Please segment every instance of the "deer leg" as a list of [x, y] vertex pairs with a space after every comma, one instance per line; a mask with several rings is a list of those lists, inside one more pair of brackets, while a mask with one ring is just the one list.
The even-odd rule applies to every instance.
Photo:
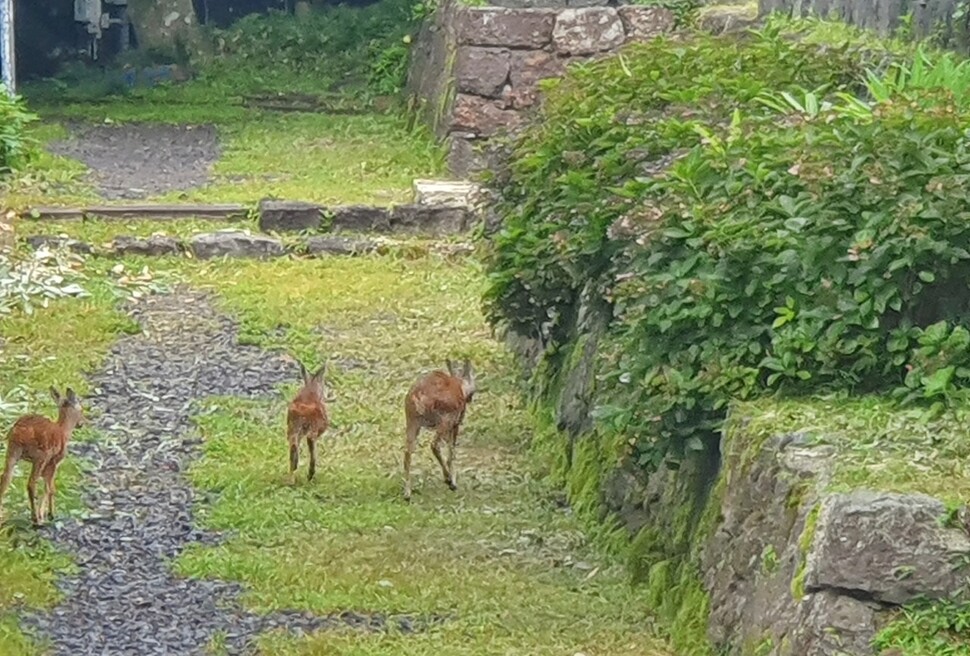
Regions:
[[450, 475], [449, 487], [453, 491], [457, 489], [456, 474], [454, 467], [454, 458], [457, 441], [458, 431], [458, 426], [456, 426], [451, 430], [450, 438], [447, 442], [447, 470]]
[[420, 425], [415, 422], [408, 422], [406, 429], [406, 440], [404, 456], [404, 497], [405, 501], [410, 502], [412, 493], [411, 484], [411, 467], [412, 455], [416, 448], [418, 434], [420, 430]]
[[445, 437], [448, 433], [439, 432], [431, 445], [432, 451], [440, 466], [446, 483], [450, 489], [455, 490], [454, 482], [453, 484], [449, 470], [442, 456], [441, 449], [441, 445], [447, 438]]
[[5, 465], [3, 473], [0, 477], [0, 522], [3, 518], [3, 501], [12, 479], [15, 467], [21, 455], [20, 450], [10, 444], [6, 456]]
[[308, 437], [307, 441], [309, 453], [309, 461], [308, 482], [312, 481], [314, 477], [316, 469], [316, 439]]
[[290, 438], [290, 461], [289, 478], [291, 484], [295, 484], [295, 473], [299, 463], [299, 437]]
[[35, 463], [33, 466], [27, 482], [27, 490], [30, 509], [33, 522], [35, 526], [41, 524], [41, 519], [36, 498], [36, 485], [41, 472], [41, 467]]
[[45, 468], [43, 472], [43, 476], [45, 483], [46, 512], [42, 504], [42, 512], [48, 520], [53, 519], [54, 513], [54, 499], [56, 492], [55, 476], [58, 465], [52, 461]]

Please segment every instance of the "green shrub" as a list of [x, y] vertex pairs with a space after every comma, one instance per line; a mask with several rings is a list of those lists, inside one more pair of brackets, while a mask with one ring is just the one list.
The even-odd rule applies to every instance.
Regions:
[[[582, 285], [609, 269], [617, 248], [605, 239], [608, 226], [638, 203], [638, 193], [620, 188], [631, 180], [650, 175], [655, 164], [674, 152], [693, 147], [699, 139], [695, 127], [729, 121], [735, 107], [758, 108], [755, 100], [762, 92], [828, 84], [832, 90], [860, 88], [866, 64], [877, 60], [871, 52], [856, 47], [834, 48], [787, 41], [776, 32], [741, 38], [698, 36], [690, 42], [663, 39], [625, 49], [622, 56], [573, 69], [569, 78], [549, 84], [543, 111], [531, 129], [511, 147], [510, 165], [491, 182], [499, 194], [498, 212], [504, 217], [503, 229], [495, 238], [489, 261], [491, 284], [484, 301], [491, 318], [525, 334], [536, 335], [543, 324], [570, 315]], [[561, 332], [552, 341], [562, 341]]]
[[655, 42], [578, 71], [554, 89], [539, 123], [514, 144], [510, 166], [494, 180], [505, 222], [492, 242], [487, 308], [492, 321], [544, 339], [555, 348], [569, 340], [579, 291], [591, 283], [614, 305], [614, 321], [600, 352], [600, 426], [633, 440], [640, 464], [653, 469], [666, 457], [703, 447], [721, 425], [728, 401], [770, 392], [891, 392], [904, 401], [929, 399], [936, 411], [970, 384], [970, 208], [970, 139], [943, 77], [911, 98], [902, 90], [872, 108], [863, 100], [868, 70], [884, 63], [873, 51], [817, 46], [787, 39], [776, 29], [743, 40], [698, 36], [689, 43]]
[[377, 93], [394, 93], [402, 89], [405, 79], [410, 39], [424, 13], [412, 0], [382, 0], [366, 7], [326, 6], [300, 18], [277, 12], [266, 15], [254, 14], [241, 19], [226, 29], [211, 31], [218, 55], [203, 66], [203, 75], [212, 80], [228, 80], [241, 89], [301, 91], [357, 86]]
[[7, 174], [23, 165], [30, 151], [30, 141], [25, 135], [25, 128], [31, 122], [38, 118], [28, 111], [23, 101], [19, 96], [11, 97], [7, 92], [4, 86], [0, 83], [0, 176]]

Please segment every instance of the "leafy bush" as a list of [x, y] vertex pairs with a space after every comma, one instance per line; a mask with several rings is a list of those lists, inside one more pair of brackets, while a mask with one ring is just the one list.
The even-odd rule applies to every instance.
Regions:
[[487, 309], [492, 320], [560, 347], [569, 340], [579, 292], [589, 286], [613, 303], [614, 319], [599, 358], [607, 404], [596, 411], [606, 431], [632, 439], [641, 464], [652, 469], [672, 453], [701, 448], [723, 421], [728, 401], [770, 392], [891, 392], [904, 401], [931, 399], [935, 411], [970, 383], [970, 193], [965, 191], [970, 169], [970, 139], [944, 79], [921, 86], [918, 103], [902, 91], [870, 106], [864, 81], [885, 79], [883, 56], [872, 51], [814, 46], [785, 38], [777, 26], [745, 40], [699, 36], [688, 44], [658, 41], [578, 71], [554, 89], [539, 123], [514, 144], [510, 166], [493, 181], [505, 221], [492, 243]]
[[505, 322], [518, 332], [535, 336], [543, 323], [569, 314], [584, 283], [609, 268], [617, 247], [606, 240], [607, 227], [639, 203], [638, 192], [619, 189], [628, 181], [651, 175], [673, 154], [698, 144], [697, 127], [729, 121], [735, 108], [763, 109], [755, 100], [764, 92], [827, 84], [833, 89], [859, 90], [866, 63], [875, 64], [880, 56], [856, 47], [836, 48], [787, 41], [776, 31], [741, 39], [699, 36], [688, 43], [664, 39], [626, 49], [620, 57], [574, 69], [567, 79], [549, 82], [543, 112], [529, 131], [512, 146], [509, 166], [491, 182], [499, 194], [498, 212], [504, 217], [503, 230], [496, 238], [490, 260], [492, 282], [485, 301], [492, 320]]
[[255, 14], [245, 17], [226, 29], [211, 32], [219, 55], [202, 67], [207, 78], [231, 80], [234, 84], [261, 90], [277, 89], [290, 91], [344, 87], [369, 83], [373, 92], [393, 93], [403, 88], [410, 37], [422, 15], [415, 7], [414, 0], [383, 0], [365, 7], [327, 6], [300, 18], [277, 12], [266, 15]]
[[0, 86], [0, 175], [6, 174], [19, 168], [24, 162], [30, 150], [30, 141], [25, 135], [25, 126], [38, 118], [27, 110], [25, 105], [20, 97], [11, 97], [1, 83]]

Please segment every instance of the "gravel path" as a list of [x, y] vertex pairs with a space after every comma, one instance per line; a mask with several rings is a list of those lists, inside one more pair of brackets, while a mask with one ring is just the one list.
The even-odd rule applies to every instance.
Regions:
[[266, 396], [283, 380], [296, 380], [296, 365], [268, 352], [236, 342], [236, 325], [218, 314], [203, 294], [183, 290], [171, 295], [154, 296], [131, 309], [144, 332], [117, 342], [103, 370], [92, 379], [94, 391], [85, 401], [89, 420], [108, 438], [94, 443], [73, 443], [69, 457], [83, 457], [92, 467], [85, 483], [89, 512], [82, 518], [58, 519], [41, 532], [78, 561], [77, 571], [58, 582], [66, 598], [51, 613], [25, 615], [24, 624], [51, 642], [56, 655], [199, 655], [216, 632], [225, 631], [230, 654], [250, 653], [252, 637], [263, 631], [281, 627], [302, 633], [338, 626], [380, 631], [392, 622], [403, 631], [420, 630], [421, 619], [345, 613], [321, 618], [297, 612], [260, 616], [243, 611], [236, 599], [241, 587], [226, 582], [179, 579], [170, 570], [169, 561], [191, 543], [215, 544], [220, 536], [194, 529], [192, 509], [195, 494], [182, 473], [199, 452], [191, 420], [193, 402], [209, 395]]
[[55, 154], [79, 160], [91, 169], [90, 178], [105, 200], [141, 199], [171, 191], [189, 189], [203, 185], [210, 179], [211, 168], [221, 155], [216, 130], [214, 126], [185, 126], [145, 123], [133, 123], [113, 125], [70, 123], [65, 126], [71, 135], [65, 140], [50, 143], [47, 148]]

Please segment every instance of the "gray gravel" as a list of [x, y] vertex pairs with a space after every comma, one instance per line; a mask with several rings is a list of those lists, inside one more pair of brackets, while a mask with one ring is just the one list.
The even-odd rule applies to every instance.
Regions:
[[50, 143], [47, 149], [55, 154], [79, 160], [92, 169], [89, 178], [105, 200], [139, 199], [172, 191], [187, 190], [204, 185], [210, 180], [212, 167], [220, 155], [218, 136], [214, 125], [192, 126], [145, 123], [130, 123], [109, 125], [74, 122], [66, 125], [70, 135], [67, 139]]
[[192, 425], [193, 402], [208, 395], [263, 396], [272, 394], [277, 383], [297, 378], [296, 366], [279, 355], [237, 343], [234, 323], [218, 314], [203, 294], [181, 290], [174, 295], [154, 296], [132, 308], [132, 315], [141, 325], [144, 333], [123, 339], [115, 345], [103, 370], [92, 378], [94, 393], [84, 400], [90, 420], [108, 438], [97, 443], [73, 443], [68, 458], [83, 458], [89, 470], [85, 483], [89, 512], [80, 518], [58, 518], [40, 531], [77, 560], [78, 569], [58, 583], [66, 598], [48, 614], [23, 614], [24, 625], [51, 642], [53, 655], [199, 655], [216, 632], [225, 632], [230, 654], [252, 653], [251, 640], [262, 631], [282, 627], [301, 634], [337, 626], [380, 631], [392, 624], [403, 631], [417, 631], [440, 619], [342, 613], [322, 618], [298, 611], [260, 616], [243, 611], [236, 599], [241, 587], [231, 583], [177, 578], [170, 569], [171, 560], [192, 543], [215, 544], [221, 537], [194, 528], [192, 506], [197, 497], [182, 473], [200, 451]]

